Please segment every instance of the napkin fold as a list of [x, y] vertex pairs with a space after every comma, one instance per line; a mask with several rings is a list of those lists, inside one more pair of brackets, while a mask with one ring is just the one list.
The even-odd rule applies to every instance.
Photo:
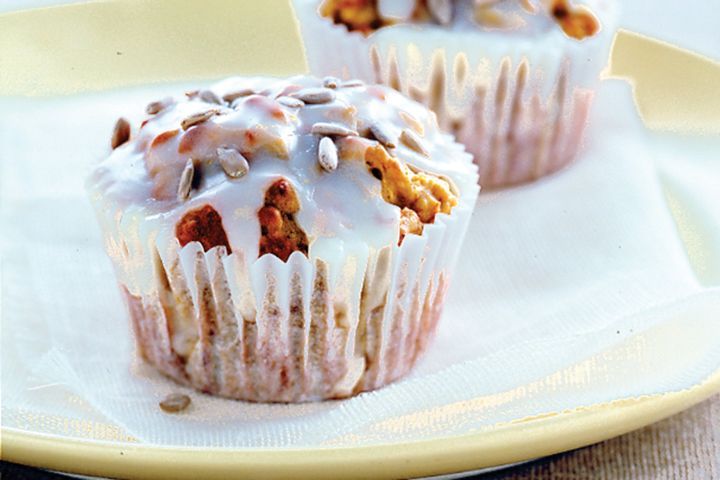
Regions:
[[[2, 425], [65, 435], [101, 437], [97, 424], [142, 442], [165, 445], [229, 447], [311, 447], [386, 442], [466, 433], [515, 419], [623, 398], [685, 389], [703, 380], [720, 365], [720, 324], [715, 319], [720, 309], [720, 293], [711, 286], [720, 283], [720, 253], [712, 249], [720, 237], [720, 220], [716, 212], [720, 162], [698, 162], [687, 168], [679, 160], [656, 162], [658, 137], [646, 134], [636, 117], [628, 85], [618, 81], [605, 81], [595, 104], [591, 132], [582, 158], [570, 168], [530, 185], [480, 195], [436, 341], [410, 377], [386, 388], [343, 401], [298, 405], [262, 405], [212, 398], [175, 385], [136, 359], [126, 314], [82, 182], [92, 163], [106, 154], [108, 136], [116, 116], [142, 111], [143, 104], [169, 88], [151, 87], [48, 100], [0, 99], [0, 132], [0, 251], [2, 255]], [[156, 405], [167, 393], [185, 391], [194, 399], [191, 409], [181, 415], [166, 415]], [[705, 271], [702, 258], [711, 258]]]

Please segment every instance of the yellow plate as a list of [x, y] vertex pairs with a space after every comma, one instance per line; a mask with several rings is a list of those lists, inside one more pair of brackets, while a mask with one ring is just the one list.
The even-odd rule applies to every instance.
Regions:
[[148, 478], [203, 479], [252, 478], [408, 478], [466, 471], [515, 462], [552, 454], [587, 445], [628, 432], [667, 417], [701, 401], [720, 390], [720, 369], [710, 379], [688, 390], [638, 399], [624, 400], [497, 427], [476, 434], [400, 444], [312, 450], [296, 449], [269, 450], [249, 449], [236, 450], [220, 449], [151, 447], [140, 445], [82, 441], [5, 429], [2, 434], [4, 460], [82, 474], [127, 478]]
[[[0, 95], [55, 95], [137, 84], [216, 77], [237, 73], [291, 74], [305, 70], [299, 39], [286, 0], [268, 0], [252, 3], [252, 15], [246, 14], [250, 3], [216, 0], [195, 3], [158, 0], [151, 2], [97, 2], [1, 15], [0, 25]], [[503, 424], [468, 435], [398, 444], [350, 448], [241, 450], [159, 447], [116, 441], [79, 440], [8, 428], [0, 430], [0, 454], [5, 460], [75, 473], [118, 477], [226, 478], [233, 476], [253, 478], [290, 477], [335, 478], [341, 473], [343, 477], [388, 478], [423, 476], [477, 469], [530, 459], [590, 444], [636, 429], [683, 410], [720, 390], [720, 369], [702, 383], [688, 390], [615, 402]], [[607, 75], [628, 78], [634, 83], [637, 105], [647, 125], [658, 129], [707, 134], [720, 134], [720, 96], [704, 94], [720, 82], [720, 66], [693, 54], [628, 32], [619, 32]]]

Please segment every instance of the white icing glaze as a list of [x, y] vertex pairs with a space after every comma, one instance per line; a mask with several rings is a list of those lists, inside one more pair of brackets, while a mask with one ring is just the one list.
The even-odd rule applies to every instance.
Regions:
[[[407, 126], [399, 112], [405, 112], [418, 120], [424, 129], [424, 141], [431, 156], [427, 158], [400, 144], [394, 153], [401, 161], [452, 178], [461, 194], [475, 195], [476, 169], [461, 146], [439, 131], [434, 115], [424, 107], [389, 88], [381, 86], [364, 86], [334, 89], [335, 98], [332, 102], [295, 108], [282, 105], [275, 98], [306, 88], [319, 88], [323, 81], [310, 77], [296, 77], [285, 80], [268, 78], [231, 78], [210, 88], [218, 97], [248, 88], [263, 94], [238, 98], [232, 107], [208, 103], [198, 98], [180, 99], [155, 115], [149, 115], [141, 128], [134, 126], [132, 138], [99, 164], [88, 180], [88, 189], [102, 215], [109, 253], [129, 259], [148, 257], [133, 254], [145, 251], [147, 239], [172, 249], [175, 244], [175, 226], [187, 211], [209, 204], [221, 215], [231, 250], [244, 252], [248, 259], [257, 258], [260, 234], [257, 212], [264, 202], [265, 191], [272, 182], [283, 176], [292, 184], [302, 205], [295, 218], [309, 237], [311, 258], [337, 255], [341, 251], [383, 247], [397, 242], [400, 209], [382, 199], [380, 182], [368, 172], [363, 157], [351, 158], [341, 157], [337, 171], [326, 172], [319, 168], [317, 161], [318, 136], [309, 132], [315, 122], [336, 122], [363, 132], [374, 122], [383, 121], [396, 136]], [[230, 179], [211, 158], [219, 146], [236, 147], [249, 158], [249, 172], [241, 178]], [[202, 181], [187, 201], [178, 201], [176, 194], [181, 172], [189, 158], [201, 163]], [[216, 108], [217, 115], [184, 131], [180, 124], [187, 116]], [[112, 233], [118, 229], [126, 245], [118, 245]], [[257, 145], [271, 146], [257, 149]]]

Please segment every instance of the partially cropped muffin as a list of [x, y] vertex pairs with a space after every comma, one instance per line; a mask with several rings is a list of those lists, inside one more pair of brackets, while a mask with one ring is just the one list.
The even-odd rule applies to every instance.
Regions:
[[114, 152], [97, 166], [86, 183], [130, 314], [140, 355], [167, 376], [208, 393], [251, 401], [294, 402], [343, 397], [380, 387], [407, 374], [425, 348], [440, 317], [453, 268], [478, 193], [476, 168], [462, 146], [439, 130], [434, 116], [419, 104], [386, 87], [329, 78], [296, 77], [288, 79], [228, 79], [206, 90], [188, 92], [183, 99], [167, 98], [148, 104], [146, 116], [135, 130], [125, 119], [118, 121], [111, 142]]
[[580, 149], [592, 99], [614, 35], [615, 0], [294, 0], [312, 73], [319, 75], [351, 76], [392, 86], [427, 106], [437, 114], [441, 128], [454, 134], [474, 156], [479, 168], [481, 186], [491, 188], [527, 182], [556, 171], [572, 161]]

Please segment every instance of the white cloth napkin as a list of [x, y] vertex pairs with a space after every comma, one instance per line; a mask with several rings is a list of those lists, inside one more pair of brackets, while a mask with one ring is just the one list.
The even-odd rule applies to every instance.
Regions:
[[[637, 122], [627, 84], [606, 81], [595, 107], [592, 133], [583, 158], [569, 169], [531, 185], [480, 196], [436, 342], [410, 378], [384, 389], [344, 401], [302, 405], [258, 405], [213, 398], [180, 388], [134, 358], [127, 317], [81, 183], [91, 163], [105, 154], [114, 118], [137, 111], [168, 88], [153, 87], [49, 100], [1, 99], [0, 109], [0, 244], [2, 255], [2, 424], [9, 427], [95, 438], [100, 434], [77, 427], [73, 421], [110, 423], [139, 441], [167, 445], [239, 447], [351, 445], [465, 433], [509, 420], [622, 398], [684, 389], [703, 380], [720, 365], [719, 292], [707, 286], [720, 283], [720, 219], [717, 211], [720, 162], [704, 160], [687, 167], [680, 156], [655, 166], [649, 137]], [[189, 391], [194, 405], [182, 415], [165, 415], [156, 405], [167, 393]], [[683, 238], [701, 238], [685, 248], [665, 198], [685, 221]], [[698, 282], [691, 261], [704, 284]]]

